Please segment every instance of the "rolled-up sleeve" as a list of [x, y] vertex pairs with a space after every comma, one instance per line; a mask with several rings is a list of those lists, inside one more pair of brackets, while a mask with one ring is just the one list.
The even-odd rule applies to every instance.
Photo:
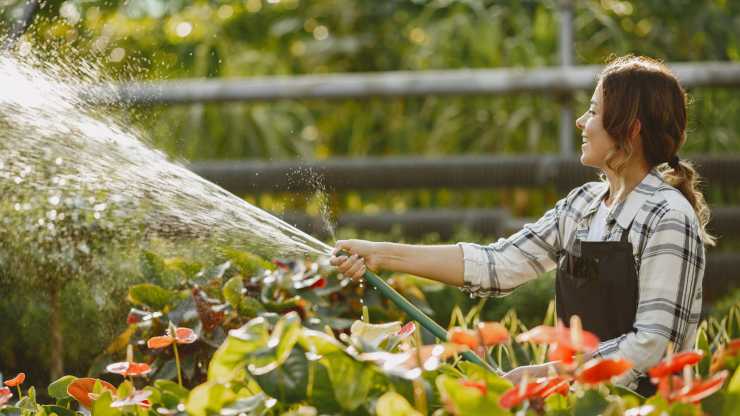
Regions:
[[474, 296], [504, 296], [517, 287], [535, 278], [540, 274], [555, 268], [560, 247], [560, 240], [558, 228], [559, 217], [567, 199], [563, 199], [535, 223], [525, 225], [522, 230], [505, 239], [500, 239], [495, 243], [485, 246], [468, 243], [458, 243], [463, 252], [464, 268], [464, 282], [463, 291]]
[[633, 364], [633, 370], [617, 382], [632, 388], [636, 378], [658, 363], [665, 353], [668, 343], [672, 342], [677, 350], [689, 349], [693, 344], [701, 311], [702, 281], [705, 264], [705, 253], [697, 222], [678, 210], [669, 210], [660, 218], [652, 235], [648, 237], [640, 262], [639, 271], [639, 299], [634, 327], [635, 331], [601, 343], [597, 354], [604, 357], [629, 359]]

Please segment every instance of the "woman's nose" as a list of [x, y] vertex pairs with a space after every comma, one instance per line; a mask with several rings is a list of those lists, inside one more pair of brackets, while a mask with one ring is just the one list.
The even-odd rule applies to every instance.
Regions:
[[583, 116], [582, 116], [577, 119], [576, 119], [575, 123], [577, 128], [581, 130], [585, 129], [584, 128], [583, 120]]

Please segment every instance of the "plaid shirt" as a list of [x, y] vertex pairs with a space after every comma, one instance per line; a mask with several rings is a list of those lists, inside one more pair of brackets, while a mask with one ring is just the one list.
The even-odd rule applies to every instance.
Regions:
[[[604, 241], [619, 241], [624, 231], [629, 230], [628, 240], [632, 245], [639, 278], [639, 295], [634, 331], [600, 343], [597, 355], [613, 358], [626, 358], [634, 364], [633, 370], [616, 382], [631, 388], [636, 388], [635, 379], [657, 363], [664, 356], [669, 340], [680, 350], [693, 348], [702, 305], [702, 282], [705, 264], [705, 254], [699, 222], [690, 204], [679, 191], [666, 183], [657, 170], [652, 169], [623, 202], [613, 204], [607, 217], [607, 234]], [[576, 251], [575, 239], [586, 240], [591, 221], [608, 189], [605, 182], [590, 182], [572, 191], [534, 224], [526, 224], [521, 231], [487, 246], [459, 242], [464, 254], [464, 291], [474, 296], [503, 296], [542, 273], [555, 269], [562, 250]]]

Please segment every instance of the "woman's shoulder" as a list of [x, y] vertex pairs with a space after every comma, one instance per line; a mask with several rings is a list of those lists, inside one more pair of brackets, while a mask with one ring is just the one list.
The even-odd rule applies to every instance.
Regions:
[[679, 190], [665, 182], [663, 182], [654, 193], [650, 202], [658, 206], [666, 213], [682, 214], [694, 221], [698, 221], [696, 214], [691, 204]]
[[608, 187], [608, 183], [601, 181], [595, 181], [591, 182], [588, 182], [580, 186], [573, 189], [569, 193], [564, 199], [569, 205], [578, 204], [589, 204], [596, 198], [604, 193]]

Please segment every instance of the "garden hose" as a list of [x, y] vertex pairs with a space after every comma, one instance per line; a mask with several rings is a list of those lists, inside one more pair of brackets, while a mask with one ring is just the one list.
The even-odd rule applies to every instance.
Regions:
[[[413, 320], [418, 322], [433, 335], [442, 341], [448, 341], [447, 331], [399, 293], [381, 278], [367, 269], [362, 277], [408, 315]], [[501, 370], [494, 368], [470, 350], [462, 352], [463, 358], [498, 374], [502, 374]], [[340, 251], [335, 255], [339, 256], [348, 254]]]

